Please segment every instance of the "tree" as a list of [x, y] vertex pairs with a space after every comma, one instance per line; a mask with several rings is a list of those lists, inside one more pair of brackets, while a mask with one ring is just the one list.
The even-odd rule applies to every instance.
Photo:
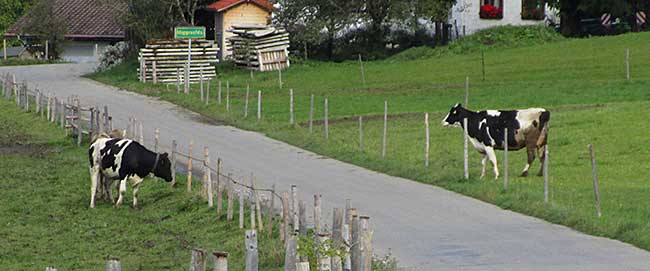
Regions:
[[28, 21], [23, 31], [31, 35], [35, 42], [44, 46], [46, 42], [49, 43], [49, 55], [54, 58], [58, 58], [63, 51], [62, 45], [67, 29], [66, 24], [63, 18], [58, 18], [54, 13], [54, 1], [41, 1], [30, 11]]
[[591, 17], [597, 17], [604, 13], [610, 13], [614, 17], [618, 17], [622, 18], [631, 15], [636, 6], [643, 7], [648, 5], [648, 0], [550, 0], [548, 3], [551, 7], [560, 8], [561, 30], [562, 35], [567, 36], [578, 36], [582, 34], [580, 22], [584, 14], [585, 15]]
[[35, 1], [33, 0], [0, 0], [0, 35], [4, 35], [5, 31], [22, 16], [31, 8]]
[[303, 42], [320, 44], [322, 42], [326, 42], [328, 59], [333, 59], [335, 37], [341, 30], [350, 25], [359, 21], [359, 14], [362, 0], [278, 0], [280, 8], [278, 15], [275, 21], [288, 29], [294, 34], [298, 32], [298, 37], [293, 37]]
[[424, 18], [429, 20], [435, 23], [436, 27], [435, 32], [435, 39], [436, 43], [445, 44], [447, 43], [447, 38], [446, 29], [444, 25], [449, 19], [450, 10], [456, 2], [456, 0], [417, 0], [415, 11], [416, 17], [420, 18]]

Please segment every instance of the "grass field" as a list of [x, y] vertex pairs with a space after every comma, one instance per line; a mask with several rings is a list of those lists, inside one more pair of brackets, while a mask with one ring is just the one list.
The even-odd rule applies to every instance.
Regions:
[[[63, 131], [31, 114], [21, 112], [11, 103], [0, 98], [0, 173], [0, 241], [0, 264], [3, 270], [43, 270], [47, 266], [53, 266], [61, 270], [98, 270], [103, 268], [107, 257], [119, 257], [125, 270], [187, 270], [190, 259], [190, 248], [202, 248], [208, 251], [222, 250], [230, 253], [230, 270], [243, 270], [245, 257], [244, 232], [238, 228], [238, 221], [228, 222], [216, 216], [215, 209], [209, 209], [203, 200], [196, 195], [189, 195], [182, 189], [171, 189], [169, 184], [155, 178], [148, 178], [140, 191], [141, 210], [135, 210], [128, 207], [132, 199], [131, 189], [127, 191], [125, 206], [115, 209], [107, 202], [100, 202], [96, 209], [89, 209], [89, 180], [86, 149], [72, 144], [72, 140], [65, 137]], [[284, 260], [284, 253], [276, 232], [272, 240], [265, 234], [259, 234], [260, 256], [260, 270], [281, 270]]]
[[[650, 113], [650, 54], [645, 53], [650, 33], [643, 33], [585, 39], [564, 39], [535, 28], [527, 35], [518, 34], [504, 40], [515, 41], [513, 46], [498, 46], [490, 38], [500, 39], [508, 33], [486, 34], [465, 42], [475, 46], [453, 45], [448, 49], [416, 48], [387, 60], [365, 63], [366, 87], [362, 84], [358, 62], [326, 63], [308, 61], [295, 63], [291, 69], [283, 72], [284, 87], [280, 89], [276, 73], [257, 73], [252, 80], [249, 73], [224, 66], [219, 66], [225, 94], [225, 80], [231, 82], [231, 111], [226, 113], [224, 104], [218, 106], [214, 99], [216, 81], [212, 83], [211, 106], [201, 104], [197, 85], [189, 96], [166, 90], [164, 86], [138, 83], [135, 70], [137, 63], [132, 60], [107, 72], [89, 76], [95, 80], [164, 99], [242, 128], [261, 132], [294, 145], [344, 161], [382, 172], [444, 187], [510, 209], [571, 227], [587, 233], [618, 239], [650, 250], [650, 210], [643, 203], [650, 190], [648, 171], [650, 167], [650, 150], [645, 145], [650, 124], [645, 120]], [[543, 182], [541, 177], [512, 178], [508, 192], [503, 191], [502, 180], [493, 181], [490, 174], [484, 182], [477, 179], [480, 170], [479, 155], [472, 151], [470, 155], [471, 180], [462, 180], [462, 134], [460, 129], [445, 129], [439, 126], [439, 121], [454, 103], [464, 100], [465, 76], [470, 78], [469, 108], [478, 110], [544, 107], [552, 112], [549, 145], [551, 161], [551, 203], [543, 203]], [[329, 140], [324, 140], [320, 121], [311, 135], [306, 128], [311, 93], [315, 95], [317, 119], [323, 119], [323, 99], [328, 98], [331, 123]], [[588, 148], [589, 142], [595, 144], [604, 216], [596, 218]], [[249, 82], [254, 93], [263, 90], [263, 121], [258, 123], [251, 107], [248, 119], [242, 118], [245, 90]], [[424, 111], [432, 114], [431, 166], [424, 168]], [[389, 104], [388, 142], [387, 159], [380, 157], [383, 107], [385, 99]], [[510, 153], [510, 175], [516, 177], [525, 164], [525, 152]], [[289, 88], [295, 91], [297, 127], [288, 127]], [[360, 115], [366, 116], [364, 150], [359, 150], [356, 118]], [[630, 48], [632, 81], [625, 81], [625, 49]], [[493, 44], [484, 47], [486, 79], [482, 81], [481, 50], [475, 44]], [[257, 105], [256, 95], [251, 94], [251, 105]], [[531, 172], [537, 173], [537, 162]], [[541, 38], [541, 42], [525, 42]]]

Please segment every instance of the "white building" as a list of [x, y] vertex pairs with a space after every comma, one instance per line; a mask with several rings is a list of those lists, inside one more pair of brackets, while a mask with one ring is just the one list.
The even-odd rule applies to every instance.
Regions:
[[[115, 8], [109, 8], [96, 0], [46, 0], [53, 1], [53, 15], [61, 19], [66, 25], [67, 31], [64, 36], [64, 41], [62, 45], [63, 51], [60, 56], [62, 60], [73, 62], [93, 62], [97, 61], [100, 53], [108, 46], [117, 42], [125, 40], [125, 32], [120, 24], [117, 17], [115, 5], [121, 5], [119, 1], [110, 4]], [[16, 38], [24, 40], [29, 40], [33, 35], [25, 31], [26, 26], [30, 20], [38, 18], [30, 18], [30, 12], [21, 18], [5, 32], [5, 38]]]
[[450, 23], [457, 26], [461, 35], [464, 33], [468, 35], [482, 29], [498, 26], [511, 25], [534, 25], [544, 23], [545, 16], [556, 13], [547, 7], [544, 0], [458, 0], [451, 10]]

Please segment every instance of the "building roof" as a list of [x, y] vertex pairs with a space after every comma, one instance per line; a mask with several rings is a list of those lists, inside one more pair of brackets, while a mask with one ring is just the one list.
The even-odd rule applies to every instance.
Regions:
[[[49, 0], [54, 2], [53, 13], [67, 24], [67, 32], [64, 37], [67, 39], [125, 39], [125, 32], [119, 23], [115, 11], [120, 7], [108, 7], [104, 6], [96, 0]], [[31, 33], [24, 33], [24, 30], [30, 19], [29, 13], [22, 17], [13, 25], [8, 29], [5, 35], [8, 36], [28, 35]]]
[[275, 9], [271, 3], [267, 0], [219, 0], [214, 3], [207, 6], [207, 9], [214, 10], [221, 12], [227, 10], [236, 6], [243, 3], [251, 3], [255, 4], [264, 9], [270, 12]]

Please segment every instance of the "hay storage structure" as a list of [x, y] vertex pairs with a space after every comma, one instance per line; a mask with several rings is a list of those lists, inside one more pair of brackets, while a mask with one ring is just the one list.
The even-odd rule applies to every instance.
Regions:
[[236, 35], [228, 39], [231, 45], [229, 49], [232, 50], [232, 54], [233, 60], [238, 66], [253, 70], [262, 71], [271, 71], [288, 68], [291, 65], [288, 57], [288, 49], [290, 45], [289, 35], [285, 29], [271, 26], [249, 26], [235, 26], [229, 31]]
[[[152, 40], [148, 42], [144, 48], [140, 49], [139, 55], [140, 67], [138, 70], [140, 81], [154, 81], [171, 84], [177, 81], [184, 82], [186, 77], [185, 70], [187, 66], [188, 58], [188, 40], [182, 39], [175, 39], [171, 40]], [[191, 51], [191, 64], [188, 77], [191, 83], [199, 82], [202, 76], [202, 80], [209, 80], [216, 77], [216, 73], [215, 64], [219, 62], [217, 57], [219, 49], [206, 40], [193, 40]], [[154, 75], [154, 67], [156, 75]]]

